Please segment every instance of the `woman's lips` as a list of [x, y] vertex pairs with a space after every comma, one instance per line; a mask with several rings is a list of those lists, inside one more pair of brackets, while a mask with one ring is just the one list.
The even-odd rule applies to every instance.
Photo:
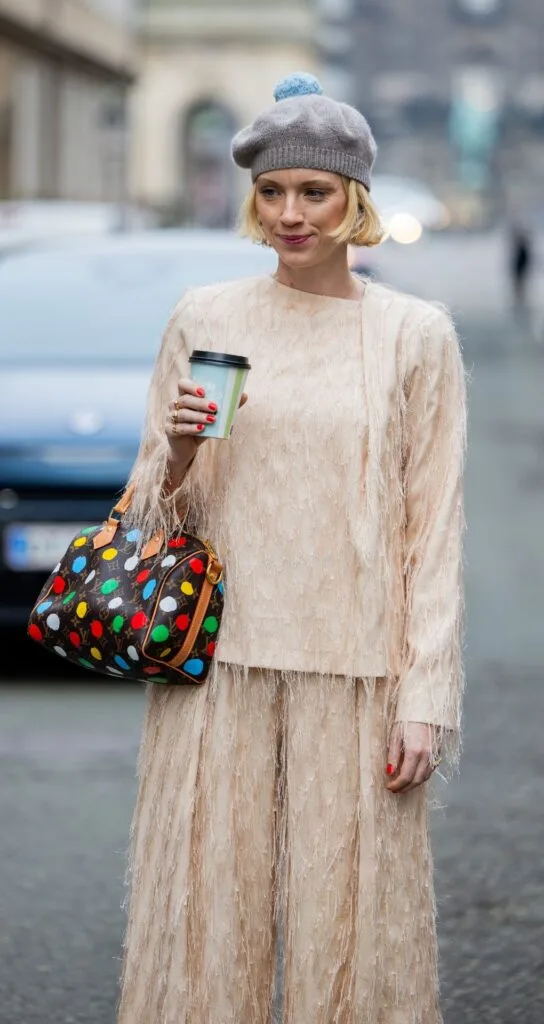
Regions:
[[297, 235], [288, 236], [284, 235], [280, 235], [279, 237], [281, 241], [288, 245], [301, 245], [308, 241], [311, 236]]

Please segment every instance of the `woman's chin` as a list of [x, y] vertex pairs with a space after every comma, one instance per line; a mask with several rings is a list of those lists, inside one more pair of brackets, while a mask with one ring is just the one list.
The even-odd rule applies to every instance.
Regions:
[[283, 246], [276, 248], [276, 252], [280, 260], [285, 266], [295, 269], [300, 269], [313, 267], [317, 265], [321, 262], [320, 255], [314, 250], [297, 250], [287, 249]]

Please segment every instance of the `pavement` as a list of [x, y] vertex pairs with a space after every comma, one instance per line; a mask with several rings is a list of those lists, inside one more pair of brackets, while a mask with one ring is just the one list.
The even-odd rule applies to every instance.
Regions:
[[[446, 787], [438, 780], [432, 817], [441, 957], [442, 1004], [446, 1024], [544, 1024], [544, 882], [542, 786], [544, 775], [543, 713], [544, 507], [544, 346], [541, 311], [534, 307], [530, 320], [513, 315], [501, 265], [500, 238], [485, 238], [453, 239], [380, 255], [383, 275], [394, 284], [449, 303], [457, 317], [469, 378], [470, 417], [466, 488], [467, 689], [463, 755], [460, 775]], [[72, 679], [63, 664], [25, 647], [24, 638], [10, 634], [11, 645], [21, 644], [18, 674], [3, 679], [0, 703], [0, 1024], [114, 1024], [123, 926], [125, 852], [136, 786], [135, 769], [144, 698], [141, 689]]]

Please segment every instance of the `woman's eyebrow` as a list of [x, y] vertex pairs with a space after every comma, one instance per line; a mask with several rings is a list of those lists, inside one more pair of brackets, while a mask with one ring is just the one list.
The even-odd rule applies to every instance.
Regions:
[[[334, 188], [334, 184], [329, 181], [317, 178], [313, 178], [302, 181], [298, 184], [297, 188], [317, 187], [324, 189], [329, 189]], [[280, 188], [284, 187], [279, 183], [271, 179], [262, 177], [260, 181], [261, 185], [271, 186], [273, 187]]]
[[323, 179], [315, 178], [306, 180], [301, 183], [301, 187], [307, 187], [309, 186], [323, 188], [321, 189], [331, 188], [335, 187], [333, 183]]

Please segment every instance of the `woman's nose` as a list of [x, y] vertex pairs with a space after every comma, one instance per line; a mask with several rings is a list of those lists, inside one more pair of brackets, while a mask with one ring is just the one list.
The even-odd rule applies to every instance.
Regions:
[[297, 203], [296, 199], [292, 199], [286, 198], [280, 219], [286, 224], [290, 225], [299, 223], [303, 219], [303, 215]]

